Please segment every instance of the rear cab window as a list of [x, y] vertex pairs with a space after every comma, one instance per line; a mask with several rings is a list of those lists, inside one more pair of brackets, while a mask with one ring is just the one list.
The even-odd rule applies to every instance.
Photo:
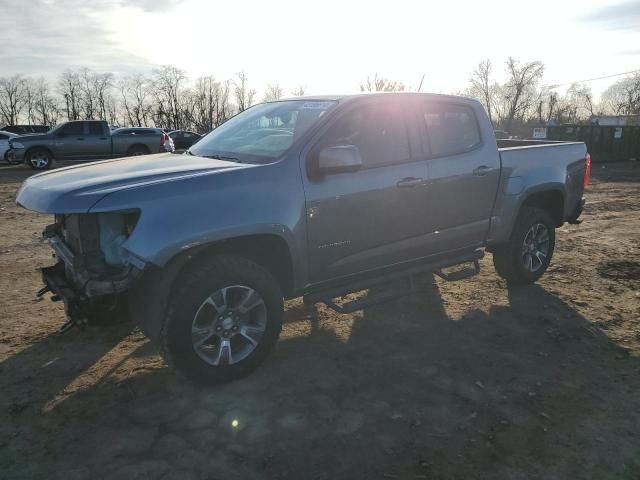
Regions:
[[440, 157], [461, 154], [478, 148], [482, 144], [478, 123], [473, 110], [470, 106], [458, 103], [438, 102], [424, 102], [420, 108], [420, 113], [423, 123], [429, 156], [434, 157]]
[[97, 122], [90, 122], [88, 123], [89, 127], [89, 135], [96, 136], [104, 135], [104, 129], [102, 124]]

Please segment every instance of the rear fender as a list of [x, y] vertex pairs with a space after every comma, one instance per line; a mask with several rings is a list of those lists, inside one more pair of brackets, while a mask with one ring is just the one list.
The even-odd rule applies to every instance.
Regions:
[[519, 177], [511, 177], [505, 182], [501, 191], [499, 200], [496, 204], [491, 221], [491, 227], [487, 239], [487, 246], [490, 251], [492, 246], [503, 244], [508, 241], [520, 211], [527, 201], [541, 194], [548, 193], [555, 195], [559, 195], [562, 199], [562, 212], [559, 216], [555, 216], [557, 225], [561, 225], [565, 218], [564, 210], [565, 186], [559, 182], [551, 182], [533, 186], [526, 188], [524, 184], [519, 181]]

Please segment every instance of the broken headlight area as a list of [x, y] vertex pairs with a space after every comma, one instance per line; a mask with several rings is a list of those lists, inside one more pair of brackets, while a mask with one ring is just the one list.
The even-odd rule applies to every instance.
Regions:
[[126, 291], [131, 281], [144, 267], [144, 262], [126, 250], [124, 244], [134, 230], [140, 214], [139, 210], [126, 210], [115, 212], [87, 214], [56, 215], [54, 224], [49, 225], [44, 231], [43, 236], [53, 249], [63, 268], [66, 281], [78, 292], [89, 297]]

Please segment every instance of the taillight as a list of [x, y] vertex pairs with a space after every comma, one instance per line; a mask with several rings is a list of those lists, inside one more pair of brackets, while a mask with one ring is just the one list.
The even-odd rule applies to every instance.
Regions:
[[166, 133], [163, 133], [161, 139], [160, 146], [163, 147], [165, 142], [166, 142], [167, 137]]
[[591, 156], [588, 152], [585, 156], [585, 168], [583, 182], [583, 188], [587, 189], [586, 188], [588, 185], [590, 180], [591, 170]]

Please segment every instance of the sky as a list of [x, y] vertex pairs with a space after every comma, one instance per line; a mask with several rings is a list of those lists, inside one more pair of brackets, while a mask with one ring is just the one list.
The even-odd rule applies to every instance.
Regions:
[[[367, 75], [379, 74], [400, 81], [415, 89], [424, 75], [423, 92], [456, 93], [467, 87], [471, 71], [483, 59], [491, 59], [498, 81], [502, 75], [506, 58], [512, 56], [523, 61], [541, 60], [545, 65], [545, 84], [562, 84], [640, 69], [640, 0], [548, 0], [418, 1], [280, 0], [276, 2], [237, 0], [223, 2], [211, 0], [0, 0], [0, 76], [18, 73], [53, 78], [65, 69], [87, 66], [97, 71], [111, 71], [118, 75], [149, 72], [166, 63], [182, 68], [192, 77], [212, 75], [219, 79], [231, 78], [241, 70], [247, 73], [251, 86], [260, 90], [269, 83], [278, 83], [287, 94], [300, 85], [310, 94], [354, 93]], [[619, 77], [588, 83], [597, 95]]]

